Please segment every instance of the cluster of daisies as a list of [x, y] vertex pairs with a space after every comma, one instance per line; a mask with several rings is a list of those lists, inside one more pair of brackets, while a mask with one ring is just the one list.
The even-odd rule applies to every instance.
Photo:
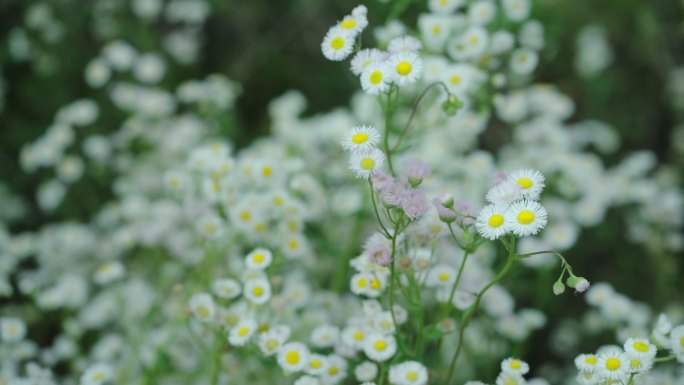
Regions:
[[366, 6], [358, 6], [327, 32], [321, 45], [324, 56], [328, 59], [334, 61], [341, 61], [346, 59], [355, 52], [351, 60], [351, 70], [354, 75], [359, 76], [361, 85], [364, 91], [371, 95], [378, 95], [389, 91], [392, 85], [405, 86], [415, 83], [420, 79], [423, 71], [423, 62], [418, 53], [422, 48], [422, 43], [416, 38], [409, 35], [405, 35], [392, 39], [389, 43], [385, 52], [376, 48], [355, 49], [361, 45], [361, 33], [368, 24]]
[[621, 383], [626, 383], [630, 378], [650, 371], [654, 364], [657, 352], [657, 347], [645, 338], [631, 338], [624, 342], [623, 349], [612, 346], [605, 347], [601, 349], [595, 354], [582, 354], [576, 357], [575, 364], [579, 372], [577, 378], [580, 383], [587, 385]]
[[486, 199], [490, 204], [482, 209], [476, 219], [475, 225], [479, 234], [484, 238], [494, 240], [511, 233], [519, 237], [524, 237], [536, 234], [547, 225], [547, 211], [538, 201], [544, 186], [544, 177], [539, 171], [528, 169], [511, 172], [487, 192]]

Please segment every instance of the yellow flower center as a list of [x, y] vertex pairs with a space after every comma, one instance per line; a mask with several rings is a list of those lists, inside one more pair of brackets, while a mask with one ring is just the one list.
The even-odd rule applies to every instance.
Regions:
[[345, 44], [344, 39], [341, 37], [337, 37], [333, 39], [332, 40], [330, 44], [331, 48], [335, 50], [339, 50], [343, 48]]
[[294, 351], [290, 351], [285, 354], [285, 361], [289, 364], [293, 365], [297, 364], [300, 360], [300, 356], [298, 352]]
[[354, 338], [354, 339], [358, 340], [362, 340], [364, 338], [364, 334], [362, 332], [356, 331], [358, 332], [355, 332], [353, 336]]
[[262, 223], [258, 223], [260, 224], [256, 224], [254, 228], [256, 232], [262, 232], [266, 230], [266, 225]]
[[96, 381], [100, 381], [104, 380], [105, 375], [101, 372], [97, 372], [93, 377], [93, 380]]
[[262, 170], [262, 175], [266, 177], [271, 176], [272, 174], [272, 168], [268, 167], [264, 167]]
[[346, 29], [350, 29], [355, 27], [356, 25], [356, 21], [353, 19], [349, 19], [344, 21], [341, 23], [342, 28]]
[[244, 211], [240, 213], [240, 217], [243, 221], [247, 221], [250, 220], [251, 216], [251, 213], [248, 211]]
[[458, 76], [458, 75], [454, 75], [450, 78], [450, 82], [455, 85], [459, 84], [461, 81], [461, 77]]
[[378, 70], [377, 70], [370, 74], [369, 80], [371, 83], [376, 85], [380, 83], [382, 80], [383, 79], [382, 72]]
[[529, 210], [523, 210], [518, 214], [517, 218], [518, 222], [525, 225], [529, 224], [533, 222], [535, 218], [535, 216], [533, 212]]
[[411, 73], [412, 69], [412, 68], [411, 64], [405, 61], [399, 63], [396, 67], [396, 72], [401, 75], [405, 76]]
[[336, 375], [338, 373], [339, 369], [336, 367], [334, 366], [329, 368], [328, 373], [331, 375]]
[[440, 275], [439, 273], [439, 278], [441, 281], [445, 281], [448, 280], [449, 276], [447, 273], [441, 273]]
[[614, 371], [620, 368], [621, 367], [621, 363], [619, 359], [612, 357], [607, 359], [605, 365], [606, 369], [611, 370], [609, 371]]
[[387, 347], [387, 343], [383, 340], [378, 340], [380, 341], [376, 341], [374, 345], [375, 350], [382, 351], [384, 351]]
[[504, 385], [517, 385], [518, 383], [519, 382], [515, 379], [511, 377], [505, 378]]
[[684, 337], [683, 335], [680, 339], [680, 344], [683, 348], [684, 346]]
[[365, 278], [360, 278], [357, 282], [357, 287], [362, 288], [366, 287], [367, 285], [367, 279]]
[[202, 305], [197, 308], [197, 312], [201, 317], [206, 318], [209, 316], [210, 312], [207, 306]]
[[281, 206], [284, 202], [283, 198], [281, 197], [275, 197], [273, 201], [273, 203], [277, 206]]
[[371, 279], [371, 287], [376, 290], [380, 288], [381, 284], [380, 285], [380, 280], [376, 278], [372, 278], [374, 279]]
[[292, 240], [288, 242], [288, 247], [293, 250], [298, 248], [298, 242], [294, 240]]
[[255, 255], [254, 254], [253, 261], [257, 263], [262, 263], [265, 259], [265, 258], [264, 254], [260, 253], [259, 253]]
[[320, 360], [316, 359], [315, 359], [311, 361], [310, 366], [310, 367], [315, 369], [316, 368], [320, 368], [322, 364]]
[[528, 189], [532, 187], [533, 185], [533, 181], [528, 178], [519, 178], [517, 182], [523, 189]]
[[510, 367], [513, 369], [520, 369], [522, 366], [521, 362], [517, 360], [512, 360], [510, 363]]
[[590, 356], [585, 358], [585, 363], [592, 365], [595, 365], [597, 362], [597, 357], [595, 356]]
[[474, 35], [469, 38], [469, 40], [470, 44], [474, 44], [473, 45], [478, 43], [479, 39], [476, 35]]
[[432, 30], [432, 32], [435, 36], [436, 35], [440, 34], [441, 30], [439, 26], [434, 26]]
[[630, 366], [633, 368], [640, 368], [642, 366], [640, 361], [637, 359], [632, 359], [630, 362]]
[[362, 133], [358, 133], [352, 136], [352, 142], [356, 144], [360, 144], [365, 143], [368, 139], [369, 137], [367, 133], [361, 132]]
[[259, 296], [263, 295], [264, 291], [263, 288], [259, 287], [254, 287], [252, 290], [253, 295], [258, 296]]
[[411, 371], [406, 374], [406, 379], [410, 381], [416, 381], [418, 378], [418, 373], [415, 371]]
[[640, 352], [645, 352], [649, 351], [649, 346], [645, 343], [638, 341], [633, 344], [634, 349]]
[[364, 170], [371, 170], [373, 169], [375, 165], [375, 161], [373, 159], [369, 158], [363, 158], [360, 163], [361, 168]]
[[266, 346], [269, 351], [271, 351], [275, 350], [278, 346], [279, 345], [278, 341], [274, 339], [271, 339], [266, 342]]
[[504, 219], [503, 215], [499, 214], [494, 214], [489, 218], [488, 223], [490, 227], [497, 228], [501, 226], [504, 222]]
[[249, 330], [247, 327], [241, 327], [238, 331], [238, 335], [240, 336], [244, 336], [248, 334]]

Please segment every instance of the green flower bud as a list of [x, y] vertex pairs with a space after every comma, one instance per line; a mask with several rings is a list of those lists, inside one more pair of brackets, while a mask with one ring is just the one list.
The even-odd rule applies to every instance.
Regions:
[[556, 281], [553, 285], [553, 292], [555, 295], [559, 295], [565, 292], [565, 285], [560, 281]]
[[451, 94], [449, 94], [447, 100], [442, 104], [442, 108], [445, 112], [447, 115], [452, 116], [456, 114], [463, 106], [463, 104], [455, 95]]

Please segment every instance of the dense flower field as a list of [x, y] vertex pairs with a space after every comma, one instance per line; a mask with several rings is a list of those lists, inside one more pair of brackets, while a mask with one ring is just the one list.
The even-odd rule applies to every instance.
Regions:
[[[85, 48], [68, 42], [80, 20], [72, 0], [30, 3], [8, 29], [0, 65], [14, 69], [0, 76], [0, 119], [6, 147], [0, 189], [0, 385], [105, 384], [484, 385], [655, 385], [684, 384], [683, 195], [681, 187], [684, 128], [675, 128], [665, 142], [669, 156], [644, 148], [624, 148], [624, 132], [581, 111], [562, 85], [537, 79], [550, 45], [564, 51], [569, 46], [548, 40], [546, 12], [535, 13], [536, 0], [396, 0], [388, 3], [348, 4], [315, 37], [321, 46], [308, 54], [330, 79], [344, 79], [354, 89], [351, 98], [330, 109], [310, 111], [311, 98], [293, 89], [267, 103], [268, 135], [243, 134], [255, 129], [240, 119], [240, 100], [253, 92], [228, 73], [213, 73], [197, 63], [221, 5], [205, 0], [94, 1], [86, 7], [98, 46]], [[596, 80], [609, 72], [617, 56], [604, 26], [596, 22], [578, 30], [573, 65], [578, 76]], [[670, 88], [663, 92], [675, 117], [684, 117], [684, 69], [665, 67]], [[40, 94], [60, 94], [59, 85], [78, 86], [77, 97], [46, 113]], [[33, 137], [15, 133], [32, 110], [52, 117]], [[77, 81], [66, 76], [71, 53], [80, 49], [96, 52], [80, 64]], [[32, 70], [21, 94], [11, 73], [23, 65]]]

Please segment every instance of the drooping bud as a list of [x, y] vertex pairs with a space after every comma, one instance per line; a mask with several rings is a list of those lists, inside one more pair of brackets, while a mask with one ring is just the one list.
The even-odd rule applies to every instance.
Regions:
[[453, 94], [449, 94], [446, 101], [442, 104], [442, 108], [448, 116], [453, 116], [463, 107], [463, 103]]

